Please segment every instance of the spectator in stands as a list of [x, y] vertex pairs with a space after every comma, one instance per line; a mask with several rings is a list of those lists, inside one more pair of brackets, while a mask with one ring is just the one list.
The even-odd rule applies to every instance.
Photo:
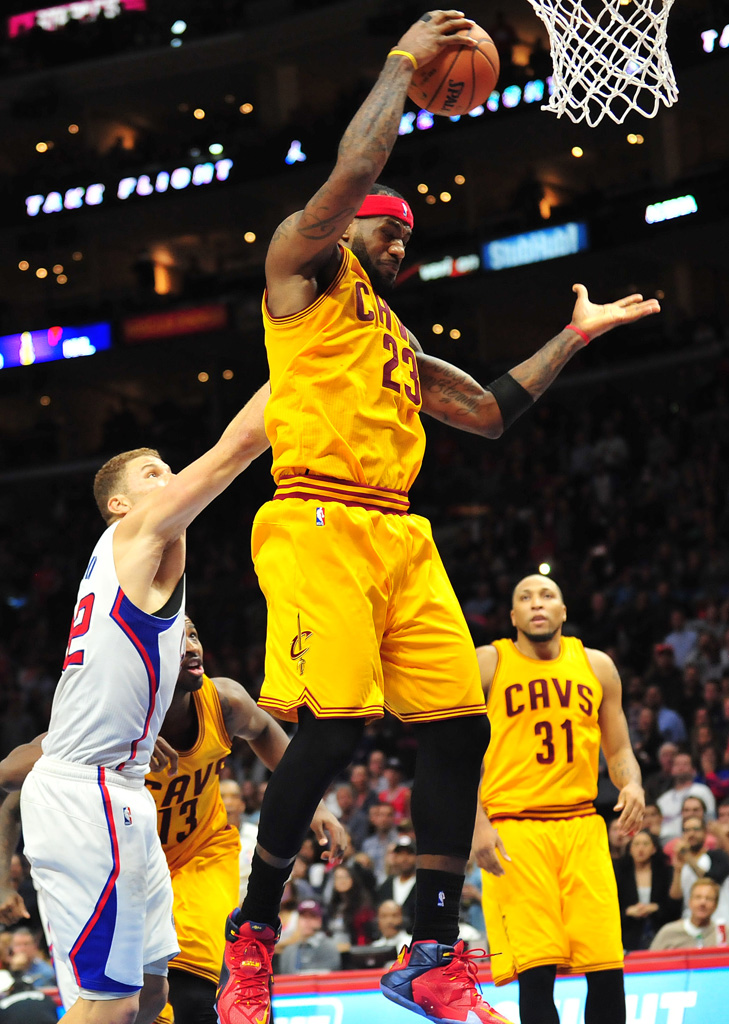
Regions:
[[401, 762], [398, 758], [391, 758], [387, 760], [384, 775], [386, 786], [380, 793], [380, 800], [391, 805], [393, 809], [393, 819], [396, 826], [403, 820], [409, 817], [410, 803], [410, 788], [404, 784], [404, 774]]
[[[681, 698], [683, 678], [681, 670], [676, 666], [673, 649], [668, 643], [657, 643], [653, 649], [653, 659], [651, 665], [645, 673], [643, 681], [646, 688], [652, 685], [657, 685], [667, 706], [671, 708], [677, 707]], [[631, 608], [631, 615], [635, 616], [635, 611]]]
[[696, 773], [689, 754], [680, 752], [675, 756], [672, 768], [674, 786], [659, 797], [657, 803], [663, 815], [663, 820], [661, 837], [664, 841], [682, 835], [682, 808], [685, 797], [692, 795], [699, 796], [707, 808], [707, 817], [713, 820], [715, 816], [715, 801], [709, 787], [694, 781]]
[[360, 848], [369, 831], [369, 816], [367, 811], [357, 807], [355, 803], [355, 795], [352, 785], [348, 782], [344, 782], [337, 785], [335, 791], [335, 804], [333, 810], [350, 835], [354, 846]]
[[665, 792], [673, 786], [673, 778], [671, 772], [673, 761], [678, 750], [677, 744], [668, 741], [661, 744], [658, 750], [658, 770], [652, 773], [643, 780], [647, 799], [654, 801]]
[[614, 864], [617, 882], [622, 925], [623, 945], [626, 951], [648, 948], [657, 931], [666, 923], [676, 918], [682, 912], [682, 902], [669, 896], [672, 879], [672, 871], [656, 837], [644, 828], [631, 838], [626, 854]]
[[629, 841], [629, 836], [624, 835], [620, 827], [618, 818], [614, 818], [609, 822], [608, 829], [608, 840], [610, 853], [611, 857], [614, 862], [620, 859], [624, 854], [627, 848]]
[[298, 906], [303, 901], [300, 897], [299, 883], [290, 878], [284, 888], [279, 916], [281, 927], [280, 937], [275, 948], [278, 954], [286, 947], [299, 939], [299, 930], [298, 926], [299, 920]]
[[303, 974], [324, 973], [339, 970], [341, 966], [341, 955], [335, 942], [322, 931], [323, 920], [321, 907], [317, 901], [305, 900], [298, 907], [299, 918], [298, 923], [299, 939], [283, 949], [279, 957], [279, 973], [284, 974]]
[[654, 774], [658, 766], [658, 754], [661, 738], [657, 725], [656, 714], [652, 708], [644, 706], [640, 710], [634, 730], [630, 733], [631, 743], [635, 754], [640, 764], [642, 773], [649, 774]]
[[303, 857], [297, 855], [292, 868], [291, 880], [296, 882], [296, 892], [299, 902], [306, 900], [312, 901], [316, 901], [316, 893], [313, 887], [308, 880], [309, 864]]
[[688, 663], [684, 668], [681, 692], [676, 708], [685, 724], [693, 720], [695, 712], [700, 705], [703, 697], [701, 680], [697, 665]]
[[393, 946], [398, 952], [404, 946], [409, 946], [412, 940], [411, 936], [404, 928], [402, 909], [394, 900], [386, 900], [377, 908], [377, 926], [380, 936], [371, 944], [377, 946]]
[[378, 888], [376, 894], [376, 902], [378, 906], [385, 901], [393, 900], [403, 910], [403, 925], [407, 931], [412, 931], [415, 910], [416, 852], [415, 843], [409, 836], [401, 835], [395, 842], [391, 858], [394, 871]]
[[712, 922], [712, 916], [716, 911], [718, 903], [719, 886], [710, 879], [702, 878], [693, 883], [689, 897], [689, 916], [669, 923], [663, 926], [652, 941], [650, 949], [656, 951], [686, 948], [703, 948], [717, 945], [717, 928]]
[[708, 785], [718, 804], [729, 795], [729, 768], [720, 766], [718, 753], [714, 746], [707, 746], [701, 753], [699, 761], [700, 769], [696, 780]]
[[14, 976], [33, 988], [44, 988], [55, 987], [56, 983], [55, 974], [52, 966], [42, 954], [36, 937], [31, 930], [25, 927], [19, 927], [13, 933], [12, 942], [10, 952], [10, 969]]
[[676, 665], [681, 669], [688, 663], [697, 646], [699, 635], [696, 630], [688, 626], [683, 609], [674, 608], [670, 617], [670, 623], [671, 631], [664, 639], [663, 643], [672, 646]]
[[34, 988], [21, 981], [14, 983], [10, 989], [0, 1000], [0, 1024], [55, 1024], [58, 1019], [57, 1009], [53, 999]]
[[340, 864], [333, 872], [333, 891], [327, 907], [327, 929], [340, 950], [353, 946], [367, 945], [373, 940], [375, 913], [371, 899], [361, 882], [359, 874]]
[[[354, 795], [354, 803], [357, 810], [361, 810], [367, 813], [372, 805], [377, 801], [377, 797], [372, 789], [370, 777], [367, 768], [364, 764], [352, 765], [350, 773], [350, 782]], [[357, 843], [358, 848], [362, 843]]]
[[387, 876], [385, 864], [386, 857], [390, 847], [398, 840], [398, 832], [394, 825], [392, 805], [385, 803], [380, 803], [371, 807], [369, 812], [370, 823], [374, 830], [374, 834], [365, 839], [362, 845], [362, 850], [371, 860], [378, 884], [382, 884]]
[[656, 840], [659, 846], [661, 845], [660, 835], [662, 823], [662, 815], [660, 809], [656, 803], [647, 803], [645, 807], [643, 819], [643, 826]]
[[708, 823], [707, 828], [707, 843], [710, 836], [716, 840], [718, 848], [729, 854], [729, 798], [725, 798], [719, 805], [717, 809], [717, 821]]
[[679, 745], [684, 744], [687, 738], [686, 726], [677, 712], [665, 706], [663, 694], [660, 686], [654, 684], [647, 687], [644, 698], [646, 706], [652, 709], [655, 713], [658, 732], [662, 741], [667, 741]]
[[719, 905], [718, 916], [729, 920], [729, 856], [723, 850], [717, 849], [708, 850], [706, 845], [707, 831], [704, 820], [698, 817], [686, 818], [683, 828], [684, 841], [673, 853], [673, 876], [670, 892], [671, 898], [683, 900], [684, 913], [688, 911], [689, 897], [693, 883], [699, 879], [708, 878], [715, 882], [719, 887], [718, 901]]
[[384, 775], [384, 771], [386, 764], [386, 758], [384, 752], [380, 750], [373, 750], [369, 756], [367, 764], [371, 789], [378, 794], [382, 792], [387, 786], [387, 781]]
[[[683, 832], [683, 828], [688, 818], [698, 818], [705, 822], [707, 809], [704, 801], [701, 797], [690, 795], [684, 799], [681, 810], [681, 835], [668, 840], [663, 845], [663, 852], [672, 863], [676, 849], [685, 841]], [[714, 837], [707, 833], [706, 844], [707, 849], [715, 849], [718, 845]]]
[[222, 800], [226, 810], [228, 826], [239, 830], [241, 845], [239, 857], [240, 886], [239, 891], [241, 901], [245, 896], [249, 879], [253, 854], [257, 841], [258, 827], [245, 818], [245, 806], [240, 785], [234, 779], [227, 779], [220, 782], [220, 791]]

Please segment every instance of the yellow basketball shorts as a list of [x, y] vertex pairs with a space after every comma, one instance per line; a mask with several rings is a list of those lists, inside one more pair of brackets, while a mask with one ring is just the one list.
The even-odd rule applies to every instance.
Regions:
[[574, 973], [623, 968], [623, 950], [617, 888], [603, 819], [597, 814], [586, 817], [544, 821], [505, 819], [495, 823], [511, 861], [504, 864], [506, 874], [500, 878], [483, 871], [483, 905], [489, 948], [493, 956], [490, 963], [495, 984], [502, 985], [514, 980], [518, 973], [542, 965], [556, 965], [561, 972]]
[[[225, 943], [225, 920], [239, 901], [239, 844], [226, 841], [227, 833], [220, 833], [221, 842], [203, 848], [187, 862], [171, 871], [174, 896], [174, 915], [180, 953], [170, 964], [170, 972], [182, 970], [218, 984]], [[154, 1024], [171, 1024], [174, 1017], [169, 1003]]]
[[266, 503], [257, 513], [252, 532], [252, 552], [257, 573], [269, 610], [264, 683], [259, 703], [283, 719], [296, 720], [298, 707], [305, 705], [318, 717], [379, 717], [385, 708], [403, 720], [414, 722], [486, 713], [475, 648], [462, 612], [433, 541], [430, 525], [425, 519], [336, 501], [288, 497]]

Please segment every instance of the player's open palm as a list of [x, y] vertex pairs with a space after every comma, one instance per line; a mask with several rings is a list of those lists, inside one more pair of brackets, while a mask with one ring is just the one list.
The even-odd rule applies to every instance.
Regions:
[[30, 915], [26, 907], [23, 899], [16, 890], [11, 887], [0, 887], [0, 924], [7, 926], [12, 926], [23, 918], [30, 919]]
[[478, 41], [464, 36], [455, 37], [458, 32], [467, 32], [475, 23], [461, 12], [454, 10], [436, 10], [424, 14], [399, 40], [396, 49], [408, 52], [416, 59], [419, 68], [432, 61], [444, 47], [452, 46], [456, 44], [475, 47]]
[[582, 331], [592, 340], [620, 325], [634, 322], [647, 316], [660, 312], [660, 305], [656, 299], [644, 300], [641, 294], [632, 294], [611, 303], [597, 304], [590, 301], [586, 287], [581, 284], [574, 284], [573, 291], [578, 295], [574, 308], [571, 323]]
[[473, 840], [472, 855], [480, 868], [498, 877], [506, 874], [502, 861], [511, 861], [497, 830], [487, 821], [477, 820]]

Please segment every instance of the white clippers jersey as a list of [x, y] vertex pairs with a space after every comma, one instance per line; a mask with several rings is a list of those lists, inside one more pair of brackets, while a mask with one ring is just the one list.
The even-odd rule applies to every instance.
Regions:
[[138, 609], [124, 594], [116, 576], [112, 545], [116, 522], [103, 533], [95, 548], [81, 583], [62, 672], [54, 697], [48, 734], [42, 742], [43, 753], [50, 758], [120, 770], [126, 775], [143, 776], [148, 770], [150, 757], [163, 720], [171, 702], [185, 647], [185, 623], [184, 578], [180, 585], [180, 604], [173, 618], [161, 618]]

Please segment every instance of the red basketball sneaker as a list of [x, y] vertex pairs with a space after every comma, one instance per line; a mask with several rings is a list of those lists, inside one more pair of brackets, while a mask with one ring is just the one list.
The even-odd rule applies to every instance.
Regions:
[[484, 950], [465, 951], [464, 943], [460, 941], [453, 946], [442, 945], [432, 941], [414, 942], [409, 950], [403, 950], [399, 959], [382, 978], [380, 984], [381, 990], [386, 997], [438, 1024], [511, 1024], [508, 1020], [495, 1010], [482, 998], [476, 983], [477, 968], [474, 960], [486, 955]]
[[219, 1024], [269, 1024], [271, 1016], [272, 958], [278, 935], [269, 925], [249, 921], [237, 922], [238, 909], [226, 920], [226, 941], [223, 964], [215, 1002]]

